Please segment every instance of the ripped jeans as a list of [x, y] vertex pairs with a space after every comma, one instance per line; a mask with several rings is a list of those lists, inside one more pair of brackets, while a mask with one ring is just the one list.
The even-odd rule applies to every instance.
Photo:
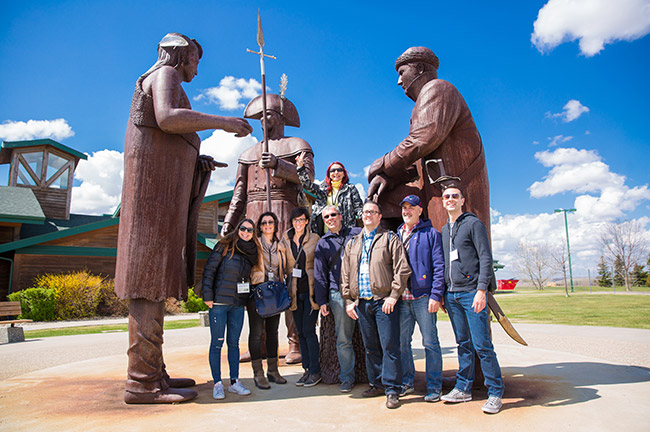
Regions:
[[239, 371], [239, 340], [243, 327], [245, 306], [219, 304], [215, 304], [209, 310], [209, 316], [211, 339], [209, 351], [209, 362], [213, 379], [215, 384], [221, 381], [221, 352], [224, 341], [224, 337], [227, 329], [226, 342], [228, 349], [228, 360], [231, 379], [238, 379]]

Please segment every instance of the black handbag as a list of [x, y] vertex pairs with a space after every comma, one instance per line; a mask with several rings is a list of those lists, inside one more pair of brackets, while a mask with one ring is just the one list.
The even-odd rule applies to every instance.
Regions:
[[257, 313], [263, 318], [268, 318], [279, 314], [289, 309], [290, 305], [290, 300], [287, 287], [284, 283], [277, 281], [269, 281], [261, 284], [256, 287], [254, 293], [254, 297]]
[[[291, 303], [286, 283], [275, 281], [267, 281], [256, 286], [253, 293], [257, 313], [263, 318], [268, 318], [279, 314], [289, 309]], [[283, 266], [282, 259], [280, 259], [281, 271], [283, 275]]]

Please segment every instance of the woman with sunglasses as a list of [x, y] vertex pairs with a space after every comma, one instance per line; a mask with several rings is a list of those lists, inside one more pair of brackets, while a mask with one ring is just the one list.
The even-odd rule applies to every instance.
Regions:
[[[251, 295], [246, 305], [249, 321], [249, 333], [248, 344], [254, 376], [255, 387], [266, 390], [271, 389], [269, 381], [279, 384], [287, 384], [286, 379], [281, 376], [278, 369], [278, 328], [281, 314], [266, 318], [262, 318], [257, 312], [254, 299]], [[278, 228], [279, 224], [277, 216], [272, 212], [265, 212], [258, 217], [257, 230], [257, 237], [261, 246], [263, 265], [254, 267], [251, 274], [251, 282], [254, 286], [269, 281], [284, 281], [283, 270], [286, 266], [285, 252], [278, 236]], [[265, 344], [268, 369], [268, 381], [264, 374], [261, 345], [263, 340]]]
[[321, 237], [307, 229], [309, 214], [307, 208], [297, 207], [291, 212], [290, 219], [292, 226], [283, 236], [281, 244], [286, 253], [287, 263], [285, 270], [291, 302], [290, 306], [297, 329], [304, 373], [296, 383], [297, 386], [312, 387], [322, 380], [319, 356], [319, 343], [316, 333], [316, 325], [319, 313], [319, 305], [315, 302], [314, 287], [314, 257], [316, 245]]
[[221, 353], [225, 333], [228, 350], [228, 361], [230, 373], [230, 384], [227, 392], [245, 395], [252, 393], [239, 380], [239, 341], [244, 321], [244, 308], [251, 291], [250, 277], [252, 267], [261, 265], [261, 249], [258, 239], [254, 235], [255, 225], [251, 219], [243, 219], [235, 230], [219, 241], [209, 256], [203, 271], [202, 286], [202, 298], [209, 308], [209, 313], [211, 340], [209, 352], [209, 362], [214, 383], [213, 392], [213, 399], [225, 399], [225, 394], [221, 376]]
[[312, 182], [309, 178], [309, 174], [303, 162], [306, 153], [301, 153], [296, 159], [297, 170], [302, 186], [316, 196], [316, 201], [312, 207], [312, 222], [311, 220], [312, 231], [322, 236], [327, 231], [327, 227], [322, 219], [322, 211], [328, 205], [333, 205], [337, 206], [342, 216], [342, 222], [345, 226], [352, 227], [357, 226], [357, 221], [361, 218], [363, 203], [356, 187], [350, 183], [348, 174], [342, 163], [338, 162], [334, 162], [329, 165], [324, 182], [319, 185]]

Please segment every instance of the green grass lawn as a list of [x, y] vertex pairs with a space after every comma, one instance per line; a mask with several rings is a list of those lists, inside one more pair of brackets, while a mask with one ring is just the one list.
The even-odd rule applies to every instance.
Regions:
[[[34, 330], [25, 330], [25, 339], [31, 339], [58, 336], [89, 334], [115, 332], [127, 332], [128, 328], [127, 324], [118, 324], [114, 325], [104, 325], [82, 326], [50, 329]], [[198, 319], [187, 319], [189, 320], [166, 321], [164, 324], [164, 330], [177, 329], [194, 327], [198, 327], [200, 324]]]
[[566, 298], [563, 289], [559, 292], [550, 292], [546, 290], [541, 292], [507, 293], [498, 293], [496, 298], [502, 308], [511, 321], [516, 322], [547, 323], [556, 324], [606, 326], [650, 329], [650, 295], [591, 294], [578, 290]]

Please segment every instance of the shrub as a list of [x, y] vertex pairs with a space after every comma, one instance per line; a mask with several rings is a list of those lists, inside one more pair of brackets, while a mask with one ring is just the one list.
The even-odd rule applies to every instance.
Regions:
[[80, 272], [73, 272], [65, 274], [45, 274], [37, 277], [34, 281], [35, 287], [54, 289], [56, 292], [56, 304], [58, 319], [67, 320], [92, 317], [95, 316], [97, 308], [102, 298], [102, 286], [104, 283], [104, 278], [90, 274], [86, 271]]
[[182, 307], [183, 311], [191, 313], [208, 310], [208, 306], [204, 303], [201, 297], [196, 295], [193, 288], [188, 290], [188, 298], [186, 302], [182, 302]]
[[96, 310], [97, 315], [102, 316], [127, 316], [128, 314], [129, 303], [128, 299], [120, 299], [116, 294], [114, 288], [114, 279], [106, 278], [103, 282], [100, 289], [100, 301]]
[[35, 321], [52, 321], [57, 319], [56, 302], [56, 293], [54, 289], [42, 288], [30, 288], [7, 295], [10, 301], [20, 301], [22, 313], [20, 318], [25, 319], [31, 319]]

